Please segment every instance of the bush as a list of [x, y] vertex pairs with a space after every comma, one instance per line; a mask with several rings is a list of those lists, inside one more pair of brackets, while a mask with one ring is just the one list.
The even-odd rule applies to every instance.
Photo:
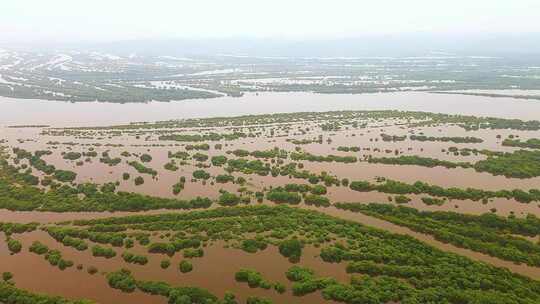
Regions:
[[40, 255], [47, 253], [49, 250], [49, 248], [45, 245], [38, 241], [34, 241], [30, 247], [29, 246], [29, 251], [37, 254]]
[[410, 202], [412, 200], [408, 197], [403, 195], [399, 195], [395, 197], [395, 202], [398, 204], [405, 204]]
[[241, 198], [233, 193], [227, 192], [226, 191], [222, 193], [219, 198], [219, 204], [223, 206], [233, 206], [237, 205], [241, 202]]
[[311, 192], [312, 194], [317, 195], [323, 195], [327, 193], [327, 188], [324, 186], [320, 185], [316, 185], [312, 187]]
[[195, 170], [192, 174], [195, 179], [201, 179], [206, 180], [210, 178], [210, 174], [203, 170]]
[[144, 256], [134, 254], [126, 251], [122, 255], [123, 260], [128, 263], [138, 264], [140, 265], [144, 265], [148, 263], [148, 258]]
[[307, 195], [304, 200], [306, 205], [314, 205], [318, 207], [326, 207], [330, 206], [330, 202], [329, 199], [323, 196], [311, 194], [312, 195]]
[[143, 154], [140, 156], [140, 160], [143, 162], [150, 162], [152, 160], [152, 156], [148, 154]]
[[292, 192], [282, 191], [274, 189], [274, 190], [269, 191], [266, 196], [266, 198], [270, 201], [277, 203], [298, 204], [302, 201], [301, 197], [299, 194]]
[[221, 166], [227, 163], [227, 157], [222, 155], [219, 156], [213, 156], [211, 159], [212, 164], [215, 166]]
[[267, 243], [261, 240], [252, 239], [242, 240], [241, 246], [242, 250], [243, 250], [249, 253], [255, 253], [260, 250], [263, 250], [267, 248]]
[[196, 161], [203, 162], [209, 159], [208, 155], [200, 153], [196, 153], [192, 156]]
[[183, 251], [183, 257], [186, 258], [192, 258], [203, 257], [204, 253], [203, 249], [199, 248], [196, 249], [192, 248], [188, 248]]
[[185, 273], [191, 272], [193, 270], [193, 266], [192, 263], [186, 260], [182, 260], [179, 264], [179, 268], [180, 272]]
[[160, 263], [160, 267], [163, 269], [167, 269], [170, 265], [171, 264], [170, 260], [162, 260]]
[[292, 262], [297, 262], [299, 261], [302, 254], [302, 250], [304, 246], [299, 240], [295, 239], [289, 239], [291, 240], [286, 240], [280, 243], [279, 247], [279, 251], [283, 256], [288, 258]]
[[2, 275], [2, 279], [7, 282], [8, 281], [12, 279], [13, 278], [13, 274], [10, 272], [3, 272]]
[[22, 244], [17, 240], [10, 238], [7, 239], [7, 244], [8, 248], [12, 255], [20, 252], [22, 248]]
[[134, 184], [137, 186], [144, 184], [144, 180], [143, 177], [139, 176], [134, 179]]
[[110, 248], [103, 247], [99, 245], [96, 245], [92, 247], [92, 252], [93, 256], [98, 257], [104, 257], [108, 259], [116, 256], [116, 252]]
[[58, 181], [65, 182], [70, 182], [74, 181], [77, 175], [75, 172], [64, 170], [56, 170], [54, 173], [54, 179], [55, 177]]

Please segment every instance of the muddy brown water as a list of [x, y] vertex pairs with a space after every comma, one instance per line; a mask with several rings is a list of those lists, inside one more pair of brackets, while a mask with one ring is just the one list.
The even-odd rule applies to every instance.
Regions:
[[[71, 298], [89, 298], [101, 303], [166, 303], [163, 297], [151, 296], [138, 292], [128, 294], [109, 288], [102, 274], [90, 275], [73, 267], [63, 271], [51, 266], [42, 257], [27, 252], [28, 245], [36, 239], [62, 250], [65, 257], [79, 263], [96, 266], [102, 271], [113, 271], [123, 267], [131, 269], [137, 278], [145, 280], [163, 280], [175, 285], [201, 286], [220, 296], [230, 289], [244, 301], [246, 295], [260, 295], [276, 302], [297, 303], [327, 303], [318, 292], [301, 298], [291, 296], [289, 284], [284, 276], [285, 271], [292, 265], [272, 247], [256, 254], [248, 254], [240, 250], [223, 248], [223, 244], [217, 243], [205, 249], [205, 257], [193, 260], [194, 272], [181, 275], [177, 268], [180, 256], [174, 256], [170, 269], [162, 270], [158, 262], [166, 256], [151, 255], [147, 266], [128, 265], [118, 256], [110, 260], [92, 257], [90, 251], [80, 252], [57, 243], [44, 233], [38, 231], [16, 236], [24, 245], [23, 253], [9, 256], [4, 242], [0, 242], [0, 266], [2, 270], [14, 272], [17, 286], [33, 291], [65, 296]], [[45, 101], [17, 101], [1, 98], [0, 125], [47, 123], [57, 126], [80, 125], [100, 125], [190, 117], [198, 117], [312, 110], [377, 109], [417, 110], [538, 120], [540, 102], [503, 98], [417, 93], [342, 95], [272, 93], [235, 99], [223, 98], [206, 101], [117, 105], [87, 103], [79, 104]], [[156, 141], [156, 135], [149, 132], [137, 139], [132, 134], [109, 138], [106, 134], [83, 139], [66, 136], [39, 136], [41, 129], [22, 129], [0, 128], [0, 139], [7, 139], [10, 147], [22, 147], [31, 151], [51, 148], [47, 141], [112, 144], [123, 144], [124, 147], [94, 147], [98, 154], [108, 150], [113, 158], [123, 151], [152, 154], [153, 160], [146, 165], [159, 171], [156, 179], [138, 173], [124, 162], [135, 158], [122, 158], [122, 163], [113, 167], [100, 163], [98, 157], [80, 167], [63, 159], [60, 153], [68, 150], [68, 146], [61, 144], [43, 159], [59, 168], [78, 172], [77, 182], [120, 182], [120, 190], [136, 192], [163, 197], [192, 198], [198, 196], [217, 198], [220, 189], [235, 191], [239, 185], [191, 182], [191, 173], [198, 168], [192, 165], [183, 166], [176, 172], [164, 170], [163, 165], [168, 162], [167, 151], [183, 151], [179, 143]], [[482, 155], [458, 156], [442, 152], [450, 147], [483, 149], [511, 152], [517, 149], [501, 146], [501, 140], [511, 135], [519, 135], [521, 139], [540, 138], [540, 131], [482, 130], [467, 132], [455, 126], [428, 126], [411, 128], [399, 126], [371, 126], [367, 129], [345, 130], [333, 132], [309, 132], [303, 135], [291, 135], [286, 138], [307, 139], [323, 135], [323, 144], [300, 145], [303, 150], [317, 155], [394, 156], [395, 149], [402, 155], [418, 155], [452, 161], [476, 161], [486, 158]], [[446, 187], [473, 187], [487, 190], [540, 188], [540, 178], [516, 179], [476, 172], [472, 169], [427, 168], [416, 166], [398, 166], [361, 163], [350, 164], [303, 162], [305, 169], [318, 173], [324, 171], [342, 178], [372, 180], [379, 176], [410, 183], [419, 180]], [[327, 214], [393, 232], [408, 235], [442, 250], [462, 255], [540, 280], [540, 268], [515, 264], [438, 241], [432, 237], [371, 217], [334, 208], [301, 207], [315, 209]], [[411, 201], [408, 205], [421, 210], [438, 210], [477, 214], [488, 212], [494, 207], [499, 215], [515, 214], [522, 217], [528, 213], [540, 215], [539, 203], [521, 204], [513, 200], [495, 199], [485, 204], [478, 202], [454, 200], [441, 206], [427, 206], [420, 201], [422, 196], [410, 195]], [[0, 222], [36, 222], [46, 223], [78, 219], [100, 218], [135, 214], [131, 212], [68, 212], [64, 213], [42, 212], [14, 212], [0, 209]], [[225, 142], [223, 150], [201, 151], [212, 156], [236, 149], [263, 150], [278, 146], [291, 152], [296, 147], [283, 137], [258, 137]], [[242, 267], [257, 269], [267, 280], [285, 282], [289, 290], [284, 296], [270, 290], [254, 289], [234, 281], [234, 273]], [[485, 140], [479, 144], [459, 144], [439, 142], [382, 142], [381, 133], [393, 135], [423, 134], [429, 136], [475, 136]], [[323, 263], [316, 255], [319, 250], [307, 248], [300, 264], [316, 269], [319, 275], [335, 277], [342, 282], [349, 279], [342, 264]], [[357, 202], [388, 202], [388, 193], [359, 193], [344, 187], [330, 187], [328, 196], [332, 201]], [[233, 173], [248, 179], [248, 189], [256, 191], [266, 187], [305, 182], [297, 179], [266, 177]], [[172, 194], [171, 187], [181, 176], [187, 177], [186, 187], [177, 197]], [[337, 152], [337, 146], [357, 146], [371, 149], [353, 153]], [[138, 186], [133, 185], [133, 177], [144, 176], [145, 184]], [[223, 168], [212, 167], [205, 170], [214, 175], [223, 173]], [[164, 144], [164, 147], [135, 147], [135, 145]], [[87, 151], [89, 147], [73, 146], [72, 151]], [[130, 173], [131, 179], [123, 182], [121, 177], [124, 172]], [[154, 214], [172, 211], [154, 210], [143, 214]], [[307, 126], [291, 126], [292, 131]], [[151, 135], [151, 141], [144, 141], [145, 135]], [[18, 139], [30, 140], [19, 144]], [[132, 250], [144, 252], [140, 247]], [[294, 97], [298, 102], [289, 102]]]
[[[141, 292], [123, 293], [108, 286], [102, 272], [109, 272], [125, 268], [131, 270], [136, 279], [167, 282], [173, 286], [195, 286], [204, 288], [221, 298], [227, 290], [235, 293], [241, 302], [245, 302], [247, 296], [258, 296], [267, 298], [276, 303], [328, 303], [319, 292], [301, 297], [292, 296], [291, 283], [285, 278], [285, 272], [294, 264], [315, 269], [317, 275], [332, 277], [346, 284], [350, 279], [346, 272], [344, 263], [336, 264], [324, 263], [318, 256], [318, 248], [306, 247], [300, 262], [293, 264], [279, 254], [277, 247], [272, 246], [255, 254], [249, 254], [238, 249], [224, 248], [225, 242], [217, 242], [203, 249], [205, 253], [203, 258], [190, 259], [194, 268], [192, 272], [183, 274], [178, 270], [178, 265], [182, 258], [179, 253], [171, 258], [165, 255], [147, 253], [143, 247], [137, 246], [128, 251], [148, 255], [149, 263], [143, 266], [125, 263], [120, 256], [124, 249], [115, 248], [117, 256], [110, 259], [93, 257], [90, 250], [78, 251], [70, 247], [66, 247], [55, 241], [44, 232], [36, 231], [15, 237], [22, 242], [25, 250], [15, 255], [9, 255], [4, 245], [0, 248], [3, 270], [12, 272], [18, 287], [48, 294], [60, 294], [72, 299], [87, 298], [104, 304], [123, 303], [166, 303], [165, 298], [158, 296], [150, 296]], [[36, 239], [53, 249], [60, 249], [65, 259], [74, 261], [75, 265], [83, 264], [85, 269], [78, 270], [73, 267], [62, 271], [52, 266], [42, 257], [29, 252], [25, 249]], [[251, 288], [245, 283], [235, 282], [234, 273], [243, 268], [253, 269], [260, 272], [268, 282], [282, 282], [287, 288], [287, 293], [279, 294], [273, 290], [265, 290], [261, 288]], [[86, 266], [96, 266], [100, 272], [94, 275], [86, 273]], [[169, 259], [172, 265], [167, 269], [161, 269], [160, 262], [164, 259]]]
[[527, 119], [537, 119], [540, 112], [540, 102], [533, 100], [523, 100], [511, 98], [495, 98], [476, 96], [435, 94], [424, 92], [406, 92], [363, 94], [319, 94], [300, 92], [284, 93], [263, 92], [259, 93], [247, 93], [241, 98], [227, 97], [203, 100], [199, 99], [169, 102], [131, 103], [126, 104], [89, 102], [75, 103], [44, 100], [18, 99], [0, 97], [0, 124], [31, 124], [40, 123], [62, 125], [115, 124], [136, 121], [150, 121], [197, 117], [231, 116], [251, 114], [261, 114], [291, 112], [346, 110], [380, 110], [384, 109], [421, 111], [442, 113]]
[[[114, 248], [118, 255], [111, 259], [92, 257], [90, 250], [81, 252], [58, 243], [42, 230], [14, 236], [23, 243], [23, 252], [10, 256], [4, 242], [0, 242], [0, 266], [2, 270], [14, 273], [17, 286], [37, 292], [62, 295], [72, 299], [87, 298], [103, 303], [166, 303], [164, 298], [136, 292], [128, 294], [109, 288], [102, 273], [92, 275], [86, 274], [86, 267], [95, 266], [102, 272], [109, 272], [124, 268], [130, 269], [138, 279], [147, 280], [165, 281], [174, 286], [197, 286], [205, 288], [220, 297], [227, 291], [232, 291], [242, 300], [251, 295], [265, 297], [275, 302], [290, 303], [327, 303], [318, 292], [301, 298], [293, 296], [290, 290], [291, 285], [284, 276], [285, 271], [293, 265], [279, 254], [276, 247], [272, 246], [255, 254], [249, 254], [237, 249], [224, 248], [224, 242], [215, 242], [206, 247], [204, 257], [191, 260], [195, 269], [189, 274], [181, 274], [177, 267], [182, 258], [179, 253], [171, 258], [171, 267], [163, 271], [159, 265], [160, 261], [169, 257], [158, 254], [148, 254], [145, 248], [137, 245], [128, 251], [149, 256], [149, 263], [144, 266], [128, 264], [123, 261], [120, 256], [124, 249]], [[540, 279], [540, 268], [518, 265], [476, 252], [440, 242], [431, 237], [391, 223], [358, 213], [341, 210], [332, 207], [326, 208], [318, 208], [302, 205], [300, 207], [319, 211], [340, 218], [357, 222], [396, 233], [408, 235], [439, 249], [468, 257], [474, 260], [501, 267], [505, 267], [511, 271], [536, 279]], [[342, 282], [347, 282], [350, 278], [345, 271], [345, 263], [336, 264], [324, 263], [318, 256], [319, 249], [307, 246], [299, 265], [312, 268], [321, 276], [331, 276]], [[259, 271], [268, 281], [284, 283], [289, 290], [281, 296], [272, 290], [255, 289], [234, 281], [234, 273], [242, 268], [250, 268]], [[64, 258], [85, 266], [85, 270], [78, 270], [73, 267], [63, 271], [48, 264], [43, 257], [26, 251], [33, 240], [38, 240], [53, 249], [61, 250]], [[65, 213], [52, 215], [55, 220], [65, 220], [75, 218], [91, 218], [107, 216], [101, 213]], [[46, 217], [46, 214], [35, 212], [27, 214], [26, 219], [32, 219], [32, 215]], [[115, 215], [125, 215], [134, 213], [115, 213]]]

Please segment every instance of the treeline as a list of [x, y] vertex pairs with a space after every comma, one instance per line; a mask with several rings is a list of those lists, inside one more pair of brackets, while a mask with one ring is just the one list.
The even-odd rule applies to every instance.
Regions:
[[426, 142], [424, 141], [439, 142], [443, 142], [464, 143], [482, 143], [483, 139], [480, 138], [467, 136], [468, 137], [439, 137], [420, 135], [410, 135], [409, 138], [414, 141], [419, 141]]
[[471, 168], [472, 164], [465, 162], [454, 162], [425, 157], [417, 156], [416, 155], [408, 156], [403, 155], [398, 157], [375, 157], [371, 156], [367, 159], [369, 163], [387, 164], [396, 165], [414, 165], [432, 168], [439, 166], [447, 168]]
[[302, 160], [313, 162], [333, 162], [350, 163], [354, 163], [358, 161], [357, 157], [353, 156], [346, 156], [328, 155], [324, 156], [320, 155], [314, 155], [310, 153], [306, 152], [290, 152], [290, 158], [295, 161]]
[[0, 178], [0, 208], [4, 209], [22, 211], [28, 211], [32, 210], [61, 212], [74, 211], [140, 211], [156, 209], [188, 209], [207, 208], [212, 205], [212, 201], [207, 198], [197, 198], [189, 200], [183, 200], [163, 198], [128, 192], [120, 192], [104, 191], [94, 184], [83, 184], [73, 187], [66, 185], [44, 191], [33, 186], [24, 184], [18, 185], [14, 184], [6, 179]]
[[[229, 117], [195, 118], [164, 121], [152, 123], [145, 122], [114, 126], [105, 128], [124, 129], [145, 129], [168, 128], [197, 128], [243, 126], [289, 123], [294, 123], [314, 121], [329, 121], [332, 125], [336, 122], [350, 121], [353, 126], [358, 124], [358, 120], [364, 121], [369, 120], [400, 119], [414, 121], [419, 121], [409, 126], [418, 126], [442, 124], [454, 124], [466, 130], [491, 129], [533, 130], [540, 130], [540, 120], [534, 120], [527, 121], [516, 119], [510, 119], [490, 117], [483, 117], [424, 112], [420, 111], [378, 110], [370, 111], [349, 111], [306, 112], [248, 115]], [[94, 127], [91, 129], [101, 129], [106, 127]], [[73, 129], [89, 129], [87, 128], [70, 128]]]
[[248, 134], [243, 133], [239, 132], [232, 133], [216, 133], [202, 134], [204, 135], [198, 134], [191, 135], [189, 134], [176, 134], [162, 135], [157, 138], [160, 140], [166, 140], [184, 142], [191, 142], [212, 141], [216, 141], [225, 140], [229, 141], [248, 137]]
[[514, 217], [505, 218], [492, 214], [486, 214], [478, 216], [449, 212], [436, 212], [420, 211], [414, 208], [384, 204], [336, 203], [336, 208], [359, 212], [389, 221], [398, 225], [405, 226], [419, 232], [433, 235], [437, 240], [506, 260], [538, 267], [540, 266], [540, 245], [523, 238], [511, 235], [522, 235], [534, 237], [540, 235], [540, 219], [531, 214], [522, 220]]
[[426, 194], [437, 197], [441, 197], [449, 199], [470, 200], [487, 202], [488, 199], [495, 198], [500, 198], [513, 199], [522, 203], [529, 203], [533, 201], [540, 201], [540, 190], [536, 189], [532, 189], [528, 191], [518, 189], [510, 190], [503, 190], [493, 191], [470, 188], [463, 189], [454, 187], [449, 188], [445, 188], [419, 181], [412, 184], [391, 180], [385, 180], [381, 183], [371, 183], [368, 181], [351, 181], [349, 187], [353, 190], [361, 192], [366, 192], [375, 191], [392, 194]]
[[512, 139], [508, 138], [504, 140], [503, 139], [502, 145], [504, 146], [517, 147], [523, 148], [540, 149], [540, 139], [532, 138], [525, 141], [522, 141], [518, 139]]
[[13, 285], [6, 282], [0, 282], [0, 301], [7, 304], [29, 304], [33, 303], [48, 304], [90, 304], [95, 303], [89, 300], [70, 300], [62, 298], [58, 296], [54, 296], [44, 295], [34, 293], [24, 290], [18, 288]]
[[475, 170], [479, 172], [487, 172], [493, 175], [503, 175], [510, 178], [531, 178], [540, 176], [540, 151], [534, 151], [521, 150], [511, 153], [501, 153], [490, 156], [485, 160], [478, 161], [474, 165]]
[[408, 156], [403, 155], [398, 157], [375, 157], [371, 156], [366, 160], [370, 163], [375, 163], [399, 165], [415, 165], [433, 168], [431, 167], [441, 166], [447, 168], [473, 168], [478, 172], [487, 172], [493, 175], [503, 175], [508, 178], [531, 178], [540, 176], [540, 151], [534, 151], [521, 150], [510, 153], [483, 151], [477, 152], [487, 155], [487, 159], [479, 161], [473, 164], [466, 162], [454, 162], [419, 156], [414, 155]]

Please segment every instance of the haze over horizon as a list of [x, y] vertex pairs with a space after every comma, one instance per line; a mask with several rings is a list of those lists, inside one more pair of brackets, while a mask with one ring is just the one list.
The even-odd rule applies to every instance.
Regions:
[[185, 2], [158, 0], [150, 2], [130, 1], [110, 1], [98, 0], [84, 3], [64, 0], [45, 1], [21, 0], [17, 1], [3, 1], [0, 5], [0, 43], [6, 44], [67, 43], [103, 43], [128, 40], [217, 39], [257, 38], [261, 39], [320, 40], [364, 36], [368, 37], [400, 34], [425, 33], [447, 35], [475, 35], [519, 33], [540, 33], [540, 24], [537, 20], [537, 13], [540, 9], [540, 2], [532, 0], [504, 1], [492, 1], [486, 0], [470, 1], [460, 0], [449, 2], [418, 0], [407, 1], [383, 0], [373, 2], [343, 0], [331, 2], [299, 0], [293, 2], [278, 0], [267, 3], [237, 0], [227, 1], [214, 1], [208, 0]]

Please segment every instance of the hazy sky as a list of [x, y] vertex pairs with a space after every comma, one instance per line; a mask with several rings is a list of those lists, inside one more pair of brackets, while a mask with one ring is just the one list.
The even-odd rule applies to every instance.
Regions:
[[310, 0], [191, 0], [91, 0], [0, 0], [0, 42], [56, 41], [67, 40], [74, 42], [123, 40], [153, 38], [197, 38], [260, 37], [321, 38], [409, 32], [462, 33], [503, 32], [540, 32], [540, 0], [334, 0], [330, 1]]

